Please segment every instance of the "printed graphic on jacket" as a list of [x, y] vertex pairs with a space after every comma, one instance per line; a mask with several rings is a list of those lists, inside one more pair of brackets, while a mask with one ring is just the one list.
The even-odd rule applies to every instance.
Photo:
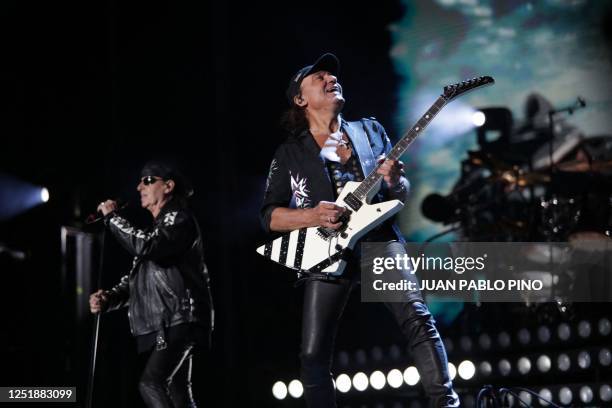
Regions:
[[311, 205], [311, 201], [309, 195], [309, 190], [307, 187], [307, 177], [300, 177], [299, 172], [295, 177], [290, 173], [292, 195], [291, 204], [297, 208], [309, 208]]

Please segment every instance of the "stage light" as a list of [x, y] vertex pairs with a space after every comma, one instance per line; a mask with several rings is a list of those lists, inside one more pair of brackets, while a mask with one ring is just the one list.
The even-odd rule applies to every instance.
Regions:
[[454, 380], [457, 374], [457, 370], [454, 364], [449, 362], [448, 364], [448, 368], [449, 374], [451, 380]]
[[391, 388], [400, 388], [403, 384], [404, 379], [401, 371], [397, 369], [392, 369], [387, 375], [387, 382]]
[[48, 189], [43, 187], [42, 189], [41, 187], [40, 194], [41, 202], [45, 203], [48, 202], [50, 197]]
[[611, 351], [607, 348], [602, 348], [599, 353], [598, 356], [599, 363], [603, 366], [607, 366], [606, 367], [610, 365], [612, 361]]
[[465, 380], [470, 380], [474, 375], [476, 370], [475, 366], [471, 361], [467, 360], [465, 360], [460, 363], [458, 367], [458, 372], [460, 377]]
[[530, 332], [525, 328], [523, 328], [518, 331], [517, 336], [518, 341], [523, 345], [527, 345], [530, 342], [531, 338]]
[[371, 353], [370, 353], [373, 360], [373, 361], [378, 362], [382, 361], [383, 357], [383, 352], [381, 348], [377, 346], [376, 346], [372, 348]]
[[581, 351], [578, 355], [577, 359], [578, 363], [578, 366], [583, 369], [586, 369], [590, 367], [591, 363], [591, 359], [590, 354], [586, 351]]
[[526, 357], [520, 357], [517, 363], [517, 368], [520, 373], [524, 375], [528, 374], [531, 369], [531, 364], [530, 360]]
[[350, 377], [346, 374], [340, 374], [337, 378], [335, 384], [336, 382], [336, 389], [342, 393], [346, 393], [351, 390], [351, 386], [352, 386]]
[[49, 193], [48, 189], [25, 182], [6, 174], [0, 172], [0, 221], [7, 220], [28, 210], [49, 201]]
[[279, 381], [273, 385], [272, 390], [273, 395], [276, 399], [281, 400], [285, 399], [287, 395], [287, 388], [286, 386], [283, 382]]
[[564, 371], [564, 372], [569, 370], [571, 366], [571, 360], [570, 358], [567, 354], [563, 353], [558, 356], [557, 361], [557, 367], [560, 371]]
[[579, 336], [583, 338], [587, 338], [591, 335], [592, 329], [591, 324], [587, 321], [584, 320], [579, 323], [578, 328], [578, 332]]
[[546, 355], [541, 355], [538, 359], [536, 363], [539, 370], [540, 371], [544, 373], [549, 371], [551, 367], [551, 362], [550, 358]]
[[611, 386], [607, 384], [602, 384], [599, 390], [599, 395], [601, 400], [605, 402], [609, 402], [612, 401], [612, 388]]
[[559, 391], [559, 400], [562, 404], [567, 405], [571, 403], [573, 398], [573, 394], [570, 388], [566, 387], [562, 387]]
[[460, 345], [462, 349], [463, 350], [467, 352], [472, 350], [472, 340], [467, 336], [462, 336], [460, 339]]
[[593, 399], [593, 393], [592, 389], [588, 386], [582, 386], [579, 391], [579, 397], [582, 403], [591, 403]]
[[415, 366], [410, 366], [405, 370], [403, 374], [403, 378], [406, 384], [410, 386], [413, 386], [417, 384], [420, 378], [418, 371]]
[[570, 338], [571, 334], [571, 330], [570, 326], [566, 323], [562, 323], [558, 326], [557, 331], [558, 338], [562, 340], [562, 341], [566, 341]]
[[498, 338], [498, 342], [501, 347], [505, 348], [509, 347], [511, 343], [511, 339], [509, 334], [507, 332], [503, 331], [504, 332], [499, 333]]
[[480, 111], [477, 111], [472, 114], [472, 122], [474, 126], [479, 127], [485, 124], [486, 120], [486, 117], [484, 113]]
[[401, 359], [401, 351], [400, 347], [394, 344], [395, 345], [390, 346], [389, 351], [389, 355], [393, 360], [397, 360]]
[[368, 387], [368, 378], [366, 374], [362, 372], [358, 372], [353, 376], [352, 383], [354, 388], [359, 391], [365, 391]]
[[355, 358], [358, 364], [361, 365], [365, 365], [367, 361], [367, 356], [366, 352], [362, 349], [358, 349], [355, 353]]
[[546, 343], [550, 340], [551, 334], [549, 328], [545, 326], [540, 326], [538, 329], [538, 338], [541, 343]]
[[507, 376], [510, 374], [511, 370], [511, 364], [507, 359], [503, 359], [499, 361], [498, 365], [498, 369], [500, 372], [502, 376]]
[[605, 318], [601, 318], [598, 323], [598, 327], [599, 333], [603, 336], [608, 336], [612, 330], [612, 326], [609, 319]]
[[337, 356], [337, 360], [339, 365], [345, 367], [349, 365], [350, 359], [349, 353], [345, 351], [340, 351]]
[[451, 353], [454, 349], [454, 345], [453, 341], [450, 338], [446, 337], [448, 338], [444, 338], [443, 341], [445, 348], [448, 353]]
[[290, 395], [294, 398], [300, 398], [303, 394], [303, 388], [302, 383], [298, 380], [293, 380], [289, 383], [288, 387], [288, 391]]
[[385, 376], [382, 372], [377, 370], [372, 373], [369, 378], [370, 385], [376, 390], [380, 390], [384, 388], [386, 384], [386, 380]]
[[479, 368], [480, 373], [485, 376], [489, 376], [492, 372], [492, 368], [491, 364], [487, 361], [484, 361], [480, 363]]
[[486, 333], [482, 333], [479, 337], [479, 344], [482, 349], [486, 350], [490, 349], [491, 345], [491, 340], [490, 336]]
[[532, 401], [532, 395], [529, 393], [525, 391], [520, 391], [519, 396], [519, 397], [525, 404], [530, 405], [531, 405]]
[[[553, 397], [552, 393], [549, 389], [545, 388], [544, 388], [540, 390], [539, 395], [544, 399], [550, 401], [552, 401]], [[544, 406], [548, 406], [550, 404], [544, 401], [545, 400], [540, 399], [539, 401], [540, 405]]]

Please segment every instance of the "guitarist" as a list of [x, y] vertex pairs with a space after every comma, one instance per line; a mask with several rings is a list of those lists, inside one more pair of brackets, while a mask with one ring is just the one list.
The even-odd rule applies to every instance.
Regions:
[[[347, 181], [362, 181], [369, 169], [373, 169], [376, 161], [392, 148], [383, 127], [374, 120], [366, 119], [356, 122], [347, 122], [340, 116], [345, 100], [338, 80], [339, 60], [332, 54], [323, 54], [314, 64], [301, 69], [291, 78], [286, 94], [290, 107], [282, 119], [290, 137], [277, 149], [269, 170], [260, 217], [267, 232], [286, 232], [302, 228], [320, 226], [337, 229], [343, 224], [338, 220], [346, 209], [334, 203]], [[384, 254], [359, 254], [359, 244], [343, 275], [336, 280], [306, 279], [302, 322], [301, 375], [307, 406], [311, 408], [336, 407], [331, 368], [334, 341], [339, 320], [351, 291], [357, 285], [360, 262], [371, 264], [371, 256], [393, 257], [405, 253], [399, 229], [389, 220], [365, 236], [362, 241], [388, 242]], [[426, 392], [434, 407], [457, 407], [459, 402], [448, 374], [446, 352], [432, 317], [419, 292], [406, 293], [404, 303], [386, 303], [412, 348], [416, 365]], [[382, 189], [375, 200], [405, 199], [410, 185], [403, 175], [403, 164], [399, 161], [385, 160], [378, 171], [384, 178]]]

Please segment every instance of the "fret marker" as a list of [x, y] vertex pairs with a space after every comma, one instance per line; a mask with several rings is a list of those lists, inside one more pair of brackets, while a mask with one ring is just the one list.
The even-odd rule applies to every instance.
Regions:
[[417, 125], [417, 127], [415, 127], [415, 131], [418, 131], [420, 129]]
[[429, 114], [425, 115], [425, 118], [428, 119], [429, 119]]

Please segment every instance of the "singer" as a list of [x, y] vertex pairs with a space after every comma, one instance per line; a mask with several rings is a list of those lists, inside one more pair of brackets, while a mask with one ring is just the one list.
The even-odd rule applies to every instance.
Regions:
[[117, 285], [108, 291], [100, 290], [90, 296], [90, 307], [92, 314], [115, 310], [129, 305], [129, 320], [131, 331], [136, 339], [138, 352], [150, 354], [139, 383], [140, 394], [148, 407], [196, 407], [191, 388], [192, 356], [210, 344], [210, 336], [214, 323], [214, 312], [210, 291], [208, 270], [204, 262], [202, 237], [196, 220], [187, 207], [187, 200], [194, 192], [188, 180], [171, 164], [157, 161], [147, 163], [141, 171], [141, 178], [137, 188], [140, 194], [141, 206], [149, 211], [154, 219], [153, 226], [146, 230], [136, 229], [120, 215], [115, 200], [106, 200], [97, 207], [104, 216], [105, 225], [124, 248], [134, 256], [132, 269]]

